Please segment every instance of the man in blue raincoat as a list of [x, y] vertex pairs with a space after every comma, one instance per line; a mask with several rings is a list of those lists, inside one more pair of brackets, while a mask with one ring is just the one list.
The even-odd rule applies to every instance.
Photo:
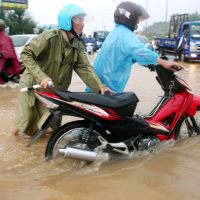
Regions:
[[[92, 37], [91, 39], [91, 35], [88, 36], [90, 37], [85, 40], [85, 44], [92, 43], [93, 45], [93, 52], [95, 49], [95, 41]], [[86, 45], [85, 47], [85, 52], [86, 50]]]
[[[103, 83], [116, 92], [123, 92], [130, 75], [131, 71], [131, 66], [136, 62], [143, 66], [158, 63], [167, 69], [171, 69], [173, 71], [177, 71], [171, 68], [173, 65], [177, 65], [179, 67], [184, 68], [183, 66], [175, 62], [169, 62], [165, 61], [158, 57], [158, 54], [146, 48], [139, 40], [133, 31], [137, 29], [138, 23], [149, 18], [147, 11], [141, 6], [133, 2], [127, 1], [118, 5], [114, 14], [114, 19], [116, 24], [114, 29], [110, 33], [102, 46], [101, 50], [96, 58], [93, 66], [97, 74], [100, 78]], [[89, 87], [87, 86], [85, 91], [91, 91]]]

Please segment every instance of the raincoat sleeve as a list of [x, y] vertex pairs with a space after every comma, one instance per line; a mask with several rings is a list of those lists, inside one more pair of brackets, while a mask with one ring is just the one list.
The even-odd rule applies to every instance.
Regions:
[[158, 55], [158, 54], [148, 49], [140, 42], [138, 38], [137, 39], [135, 35], [135, 39], [131, 42], [134, 42], [133, 47], [131, 50], [130, 55], [131, 56], [133, 60], [137, 61], [141, 66], [152, 64], [156, 64], [156, 61], [159, 56]]
[[43, 35], [44, 34], [41, 34], [38, 36], [31, 42], [25, 46], [20, 56], [20, 57], [22, 60], [24, 65], [28, 71], [34, 78], [37, 82], [38, 83], [40, 83], [44, 78], [48, 77], [41, 69], [37, 62], [36, 62], [39, 56], [42, 55], [43, 52], [48, 51], [49, 43], [48, 45], [48, 40], [45, 39]]
[[98, 93], [101, 88], [106, 87], [106, 85], [102, 83], [99, 77], [96, 73], [93, 67], [94, 66], [91, 66], [84, 51], [84, 47], [81, 49], [74, 67], [75, 72], [78, 74], [85, 84], [89, 86], [92, 90], [93, 92]]

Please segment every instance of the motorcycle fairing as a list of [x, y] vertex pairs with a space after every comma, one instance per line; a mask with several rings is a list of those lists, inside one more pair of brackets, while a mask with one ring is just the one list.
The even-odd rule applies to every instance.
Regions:
[[200, 107], [200, 97], [196, 95], [193, 94], [193, 100], [186, 113], [186, 115], [190, 116], [194, 116], [196, 113], [197, 108]]
[[[177, 120], [181, 118], [185, 113], [188, 108], [192, 102], [193, 98], [193, 96], [191, 93], [187, 93], [186, 91], [182, 93], [178, 93], [174, 95], [174, 98], [172, 98], [163, 106], [161, 110], [157, 113], [150, 119], [146, 120], [149, 123], [154, 123], [154, 126], [157, 124], [157, 128], [152, 126], [149, 124], [154, 130], [157, 133], [155, 134], [165, 135], [169, 135], [169, 132], [171, 132], [176, 124]], [[174, 115], [174, 117], [172, 121], [169, 125], [164, 124], [163, 122], [166, 118], [170, 116], [170, 115]], [[164, 131], [163, 127], [164, 129], [165, 127], [166, 131]], [[160, 129], [159, 127], [160, 125]]]

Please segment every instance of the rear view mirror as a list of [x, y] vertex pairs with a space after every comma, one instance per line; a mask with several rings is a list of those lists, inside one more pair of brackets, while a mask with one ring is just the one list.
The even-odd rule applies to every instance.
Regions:
[[184, 36], [182, 36], [179, 41], [177, 48], [177, 51], [179, 51], [183, 49]]
[[[179, 44], [178, 42], [177, 49], [175, 55], [175, 61], [178, 61], [178, 59], [180, 55], [180, 52], [184, 47], [183, 43], [184, 45], [184, 36], [182, 36], [181, 38], [180, 36]], [[177, 59], [177, 55], [179, 55], [178, 58]]]

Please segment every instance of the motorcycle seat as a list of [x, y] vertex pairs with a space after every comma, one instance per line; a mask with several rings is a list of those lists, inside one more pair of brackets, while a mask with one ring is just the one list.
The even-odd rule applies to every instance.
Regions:
[[60, 91], [52, 87], [49, 87], [54, 93], [62, 99], [64, 100], [71, 101], [76, 101], [103, 106], [111, 108], [119, 108], [124, 107], [135, 104], [139, 101], [135, 93], [131, 92], [126, 92], [118, 93], [111, 95], [103, 95], [95, 93], [79, 92]]

